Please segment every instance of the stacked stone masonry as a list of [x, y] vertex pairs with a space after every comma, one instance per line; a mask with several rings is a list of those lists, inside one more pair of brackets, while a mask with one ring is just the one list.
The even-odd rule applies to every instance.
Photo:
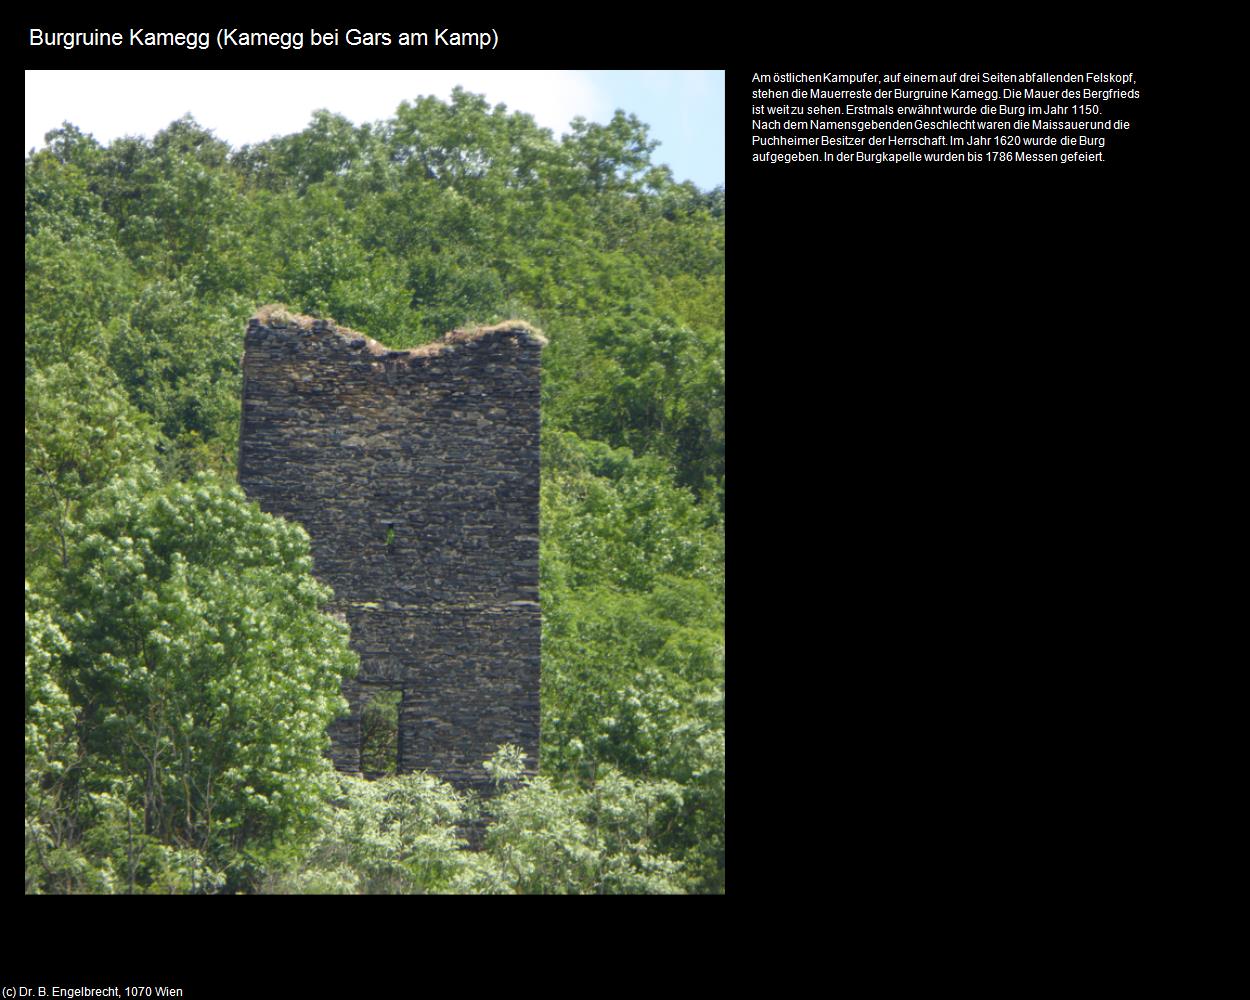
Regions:
[[361, 664], [359, 676], [343, 686], [351, 713], [331, 726], [332, 756], [337, 769], [360, 774], [360, 709], [380, 689], [399, 690], [398, 771], [426, 770], [461, 787], [490, 790], [482, 762], [503, 742], [518, 744], [526, 751], [528, 772], [536, 774], [539, 739], [540, 614], [538, 580], [539, 423], [541, 335], [520, 323], [448, 334], [439, 342], [409, 351], [395, 351], [326, 322], [282, 321], [261, 314], [246, 330], [239, 481], [265, 511], [300, 523], [310, 535], [316, 576], [335, 590], [331, 610], [346, 617]]

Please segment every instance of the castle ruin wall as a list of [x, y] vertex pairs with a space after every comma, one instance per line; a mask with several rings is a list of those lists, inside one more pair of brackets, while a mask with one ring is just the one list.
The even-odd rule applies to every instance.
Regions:
[[539, 422], [541, 335], [520, 323], [446, 335], [442, 341], [409, 351], [394, 351], [325, 321], [303, 323], [258, 316], [246, 332], [238, 481], [264, 511], [301, 523], [311, 538], [315, 575], [335, 590], [331, 610], [345, 616], [362, 663], [358, 677], [343, 685], [351, 713], [331, 726], [332, 757], [338, 770], [361, 773], [361, 708], [378, 689], [399, 690], [398, 772], [426, 769], [458, 786], [488, 790], [489, 779], [481, 764], [502, 742], [524, 748], [528, 773], [536, 773], [539, 739], [540, 614], [538, 580]]

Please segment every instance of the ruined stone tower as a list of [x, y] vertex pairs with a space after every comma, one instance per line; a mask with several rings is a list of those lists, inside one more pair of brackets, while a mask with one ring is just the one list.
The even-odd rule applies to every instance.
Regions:
[[529, 772], [536, 772], [539, 737], [540, 612], [538, 587], [540, 354], [545, 339], [522, 322], [447, 334], [440, 342], [398, 352], [330, 323], [261, 310], [246, 329], [239, 481], [265, 511], [300, 523], [311, 536], [315, 575], [334, 589], [333, 610], [345, 616], [362, 663], [358, 678], [343, 685], [351, 713], [331, 726], [332, 759], [339, 770], [360, 773], [360, 709], [377, 690], [399, 690], [398, 771], [425, 769], [461, 787], [487, 788], [482, 762], [504, 741], [523, 747]]

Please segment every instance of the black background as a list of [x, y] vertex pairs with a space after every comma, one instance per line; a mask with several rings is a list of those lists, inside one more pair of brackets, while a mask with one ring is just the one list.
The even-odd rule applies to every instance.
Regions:
[[[1164, 40], [1155, 25], [1090, 15], [973, 13], [830, 13], [827, 24], [783, 6], [726, 24], [723, 15], [620, 8], [585, 11], [570, 21], [521, 10], [485, 15], [463, 8], [333, 18], [366, 30], [497, 27], [499, 50], [313, 50], [249, 53], [22, 50], [24, 65], [42, 68], [725, 68], [726, 79], [728, 474], [728, 751], [732, 880], [725, 900], [699, 902], [698, 922], [718, 934], [728, 905], [739, 915], [782, 894], [827, 901], [831, 918], [857, 936], [893, 914], [979, 898], [996, 908], [1071, 877], [1071, 861], [1106, 852], [1136, 808], [1131, 791], [1108, 792], [1099, 777], [1108, 766], [1110, 677], [1089, 641], [1131, 549], [1133, 483], [1153, 426], [1145, 384], [1155, 344], [1163, 255], [1157, 231], [1163, 96], [1175, 82], [1151, 59]], [[1132, 136], [1112, 135], [1104, 166], [756, 166], [749, 162], [752, 72], [1052, 70], [1135, 71], [1143, 100], [1117, 107], [1135, 124]], [[222, 979], [221, 969], [192, 962], [184, 947], [217, 921], [275, 955], [260, 928], [291, 919], [302, 942], [315, 940], [303, 915], [326, 927], [353, 905], [361, 933], [417, 934], [467, 903], [381, 901], [179, 900], [147, 907], [171, 938], [157, 950], [192, 982]], [[332, 19], [295, 15], [269, 23], [205, 10], [189, 21], [49, 13], [21, 29], [85, 30], [141, 24], [152, 30], [328, 28]], [[74, 947], [109, 941], [114, 899], [71, 907], [85, 932]], [[26, 899], [25, 909], [59, 923], [69, 904]], [[635, 911], [619, 902], [599, 932], [612, 939]], [[107, 942], [103, 950], [132, 975], [151, 966]], [[1078, 851], [1061, 834], [1075, 824], [1085, 831]], [[149, 919], [129, 899], [124, 923]], [[691, 914], [664, 909], [688, 930]], [[513, 955], [533, 945], [527, 930]]]

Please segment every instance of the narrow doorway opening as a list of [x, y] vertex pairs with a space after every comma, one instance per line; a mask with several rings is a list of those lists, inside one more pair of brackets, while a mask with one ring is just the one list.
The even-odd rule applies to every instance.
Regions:
[[400, 748], [399, 723], [399, 709], [402, 698], [402, 689], [384, 689], [377, 691], [366, 700], [361, 711], [361, 772], [367, 778], [372, 779], [395, 775], [398, 771]]

